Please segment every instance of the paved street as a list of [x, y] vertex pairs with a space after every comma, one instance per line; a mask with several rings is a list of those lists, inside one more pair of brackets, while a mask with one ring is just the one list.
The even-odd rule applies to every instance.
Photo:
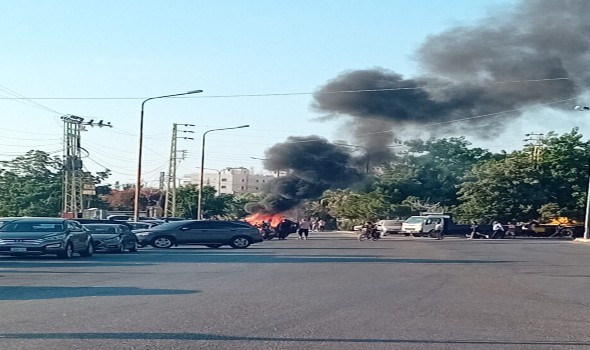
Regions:
[[67, 262], [50, 257], [18, 258], [0, 256], [0, 350], [69, 349], [537, 349], [590, 349], [590, 246], [563, 241], [535, 240], [470, 240], [449, 238], [443, 241], [395, 236], [376, 242], [360, 242], [350, 234], [326, 233], [305, 241], [293, 239], [261, 243], [244, 250], [203, 248], [186, 246], [168, 250], [144, 249], [136, 254], [98, 254], [91, 258], [76, 258]]

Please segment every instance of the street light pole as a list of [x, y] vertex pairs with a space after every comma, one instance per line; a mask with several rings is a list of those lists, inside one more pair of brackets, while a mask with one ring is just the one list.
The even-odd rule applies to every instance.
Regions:
[[139, 200], [141, 188], [141, 180], [142, 160], [143, 138], [144, 112], [144, 106], [147, 101], [155, 99], [174, 97], [193, 94], [200, 93], [204, 90], [193, 90], [183, 93], [159, 96], [148, 98], [143, 101], [141, 105], [140, 123], [139, 140], [138, 163], [137, 169], [136, 180], [135, 194], [134, 203], [134, 221], [139, 221]]
[[[590, 239], [590, 168], [589, 169], [587, 174], [588, 178], [588, 184], [587, 197], [586, 208], [585, 217], [584, 234], [583, 238], [586, 240]], [[590, 167], [590, 163], [589, 166]]]
[[198, 193], [197, 213], [196, 217], [197, 221], [202, 219], [202, 200], [204, 180], [205, 150], [206, 139], [206, 135], [210, 132], [236, 129], [249, 127], [249, 125], [241, 125], [241, 126], [225, 128], [221, 128], [208, 130], [203, 133], [202, 140], [201, 158], [200, 175]]
[[205, 170], [209, 170], [216, 171], [218, 174], [218, 196], [220, 195], [221, 187], [221, 174], [224, 169], [222, 170], [215, 169], [211, 168], [205, 168]]
[[[587, 202], [586, 200], [585, 216], [584, 233], [584, 234], [583, 238], [586, 240], [590, 239], [590, 159], [589, 161], [589, 167], [587, 175], [588, 177]], [[580, 106], [578, 105], [573, 107], [574, 110], [583, 111], [590, 111], [590, 107], [586, 106]]]

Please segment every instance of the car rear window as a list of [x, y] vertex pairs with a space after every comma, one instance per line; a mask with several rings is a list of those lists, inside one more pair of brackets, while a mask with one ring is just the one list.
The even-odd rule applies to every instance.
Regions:
[[402, 222], [398, 220], [384, 220], [382, 224], [385, 225], [394, 225], [399, 224]]
[[410, 224], [415, 224], [423, 222], [425, 219], [425, 217], [410, 217], [404, 222]]

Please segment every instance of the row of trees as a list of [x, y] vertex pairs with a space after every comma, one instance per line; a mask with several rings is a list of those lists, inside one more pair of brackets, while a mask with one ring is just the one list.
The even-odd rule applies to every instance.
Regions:
[[[367, 219], [394, 217], [405, 217], [424, 211], [443, 211], [453, 213], [456, 219], [463, 222], [477, 221], [483, 223], [493, 220], [527, 220], [560, 216], [581, 220], [584, 215], [590, 154], [590, 143], [576, 129], [561, 135], [550, 133], [539, 146], [527, 146], [512, 152], [493, 153], [481, 148], [475, 148], [463, 137], [410, 141], [406, 143], [408, 150], [407, 154], [383, 167], [383, 172], [352, 188], [327, 190], [319, 200], [306, 203], [301, 209], [309, 216], [338, 219], [341, 225], [348, 226]], [[61, 210], [62, 194], [61, 160], [41, 151], [33, 151], [9, 161], [0, 162], [0, 216], [57, 216]], [[259, 196], [250, 194], [217, 196], [213, 187], [205, 187], [203, 193], [204, 216], [238, 220], [248, 214], [244, 210], [245, 204], [261, 200]], [[130, 186], [121, 189], [101, 184], [110, 174], [106, 171], [92, 176], [97, 186], [97, 195], [87, 198], [87, 206], [112, 210], [133, 210], [134, 189]], [[180, 186], [177, 195], [178, 216], [195, 217], [198, 191], [196, 186]], [[153, 205], [163, 205], [164, 195], [160, 190], [145, 188], [140, 199], [141, 210]], [[533, 157], [535, 147], [541, 147], [540, 157]]]
[[[590, 143], [575, 129], [561, 136], [551, 132], [539, 145], [527, 145], [518, 151], [495, 153], [479, 148], [474, 148], [463, 138], [432, 139], [427, 141], [415, 140], [405, 143], [409, 147], [407, 155], [385, 166], [383, 173], [358, 190], [345, 189], [327, 191], [317, 204], [309, 206], [308, 210], [315, 215], [337, 218], [344, 227], [368, 219], [395, 217], [404, 217], [424, 211], [440, 211], [451, 212], [458, 221], [487, 223], [493, 220], [525, 220], [566, 216], [572, 219], [582, 220], [584, 216], [586, 196], [588, 185], [588, 162], [590, 158]], [[541, 147], [541, 157], [532, 157], [536, 147]]]
[[[24, 155], [17, 157], [12, 160], [0, 162], [0, 217], [21, 216], [59, 216], [63, 205], [62, 182], [62, 160], [58, 157], [54, 157], [42, 151], [30, 151]], [[92, 196], [85, 196], [84, 203], [86, 207], [111, 210], [128, 211], [133, 210], [135, 193], [134, 188], [129, 185], [113, 188], [109, 185], [100, 185], [108, 177], [110, 172], [106, 170], [90, 176], [90, 180], [96, 184], [96, 194]], [[228, 219], [238, 219], [243, 217], [247, 214], [244, 209], [246, 204], [260, 200], [258, 196], [252, 194], [216, 196], [214, 187], [206, 186], [203, 191], [203, 207], [204, 217], [216, 217]], [[193, 185], [179, 187], [177, 195], [178, 216], [189, 218], [196, 218], [196, 205], [198, 198], [198, 188]], [[143, 188], [140, 200], [140, 210], [144, 210], [149, 206], [163, 206], [165, 193], [157, 189]]]

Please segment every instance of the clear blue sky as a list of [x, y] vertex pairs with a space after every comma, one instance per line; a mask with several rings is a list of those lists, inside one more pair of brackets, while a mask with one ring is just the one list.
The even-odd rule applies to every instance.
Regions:
[[[145, 179], [155, 186], [160, 171], [167, 171], [172, 122], [196, 124], [194, 141], [179, 140], [179, 149], [188, 149], [188, 158], [181, 163], [179, 174], [196, 171], [199, 161], [201, 133], [207, 129], [249, 124], [252, 128], [208, 134], [206, 166], [210, 168], [245, 166], [261, 170], [261, 163], [249, 157], [263, 157], [265, 149], [291, 135], [319, 134], [333, 140], [350, 139], [339, 121], [321, 122], [314, 120], [322, 115], [310, 110], [311, 95], [260, 97], [213, 97], [222, 95], [311, 92], [345, 70], [384, 67], [410, 76], [418, 71], [412, 55], [427, 36], [459, 24], [469, 25], [485, 15], [488, 9], [514, 3], [508, 0], [419, 0], [231, 1], [38, 1], [0, 1], [0, 48], [0, 97], [10, 96], [5, 89], [9, 88], [27, 97], [148, 97], [201, 89], [205, 91], [196, 98], [154, 100], [146, 104]], [[91, 171], [101, 170], [97, 163], [113, 170], [111, 181], [134, 182], [137, 154], [137, 138], [141, 100], [34, 100], [50, 110], [4, 98], [0, 103], [0, 157], [6, 160], [31, 148], [61, 153], [62, 113], [111, 121], [115, 128], [92, 129], [83, 134], [83, 146], [91, 153], [85, 164]], [[515, 143], [518, 136], [508, 135], [497, 144]]]

